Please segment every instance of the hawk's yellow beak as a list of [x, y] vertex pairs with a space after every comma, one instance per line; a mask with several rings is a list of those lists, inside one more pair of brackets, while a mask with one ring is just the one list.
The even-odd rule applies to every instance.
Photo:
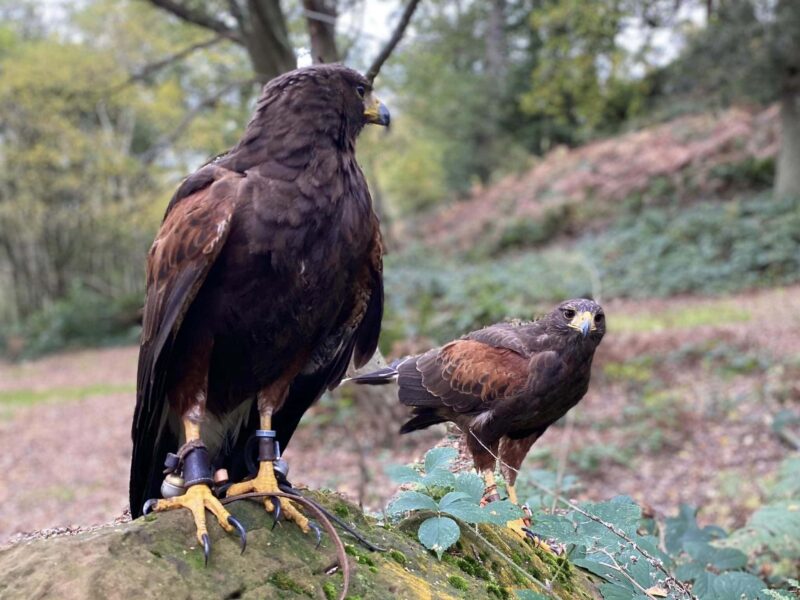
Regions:
[[587, 336], [591, 330], [595, 330], [594, 321], [592, 313], [587, 310], [576, 315], [569, 324], [570, 327], [581, 332], [583, 337]]
[[365, 102], [364, 118], [367, 123], [370, 123], [388, 127], [390, 124], [390, 113], [386, 107], [374, 94], [370, 93]]

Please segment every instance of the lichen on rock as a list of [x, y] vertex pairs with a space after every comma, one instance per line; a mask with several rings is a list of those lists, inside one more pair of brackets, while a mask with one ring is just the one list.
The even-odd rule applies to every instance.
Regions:
[[[317, 598], [325, 600], [338, 597], [342, 587], [341, 569], [332, 569], [336, 559], [333, 545], [326, 535], [318, 550], [313, 538], [293, 527], [281, 526], [271, 530], [271, 519], [259, 504], [243, 501], [228, 506], [248, 531], [248, 547], [241, 556], [237, 539], [212, 524], [210, 531], [213, 547], [208, 567], [204, 567], [202, 552], [196, 545], [191, 518], [181, 510], [72, 535], [23, 541], [0, 551], [0, 598], [128, 598], [132, 597], [213, 599], [226, 598]], [[336, 494], [315, 491], [315, 499], [358, 529], [364, 536], [388, 552], [371, 552], [342, 532], [351, 571], [350, 599], [393, 599], [516, 598], [516, 590], [530, 589], [548, 596], [548, 585], [563, 600], [601, 598], [589, 577], [563, 559], [555, 558], [517, 538], [514, 533], [501, 527], [482, 525], [478, 530], [463, 524], [461, 540], [440, 561], [416, 540], [416, 530], [424, 515], [414, 515], [395, 527], [383, 527]]]

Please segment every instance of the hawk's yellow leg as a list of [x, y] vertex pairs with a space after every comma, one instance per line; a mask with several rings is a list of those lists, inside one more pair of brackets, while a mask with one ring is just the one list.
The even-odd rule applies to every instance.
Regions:
[[[187, 508], [192, 514], [195, 522], [197, 539], [204, 548], [205, 554], [209, 543], [208, 538], [205, 510], [209, 510], [217, 519], [221, 527], [230, 533], [235, 529], [231, 515], [214, 495], [208, 485], [202, 484], [190, 486], [183, 495], [171, 498], [157, 500], [152, 506], [152, 510], [159, 512], [180, 508]], [[198, 424], [184, 418], [183, 423], [185, 435], [187, 442], [200, 439], [200, 429]], [[239, 530], [240, 534], [244, 530]]]
[[[272, 461], [261, 461], [258, 472], [254, 479], [234, 484], [229, 487], [226, 496], [230, 497], [246, 493], [255, 492], [260, 493], [281, 492], [276, 478]], [[280, 504], [280, 514], [284, 515], [287, 519], [293, 521], [305, 534], [310, 531], [309, 521], [295, 505], [292, 501], [286, 498], [277, 498], [273, 499], [265, 498], [264, 505], [267, 511], [271, 512], [275, 511], [274, 500]], [[261, 430], [271, 430], [271, 412], [267, 412], [261, 416]]]
[[[517, 534], [526, 539], [530, 539], [538, 546], [551, 553], [555, 554], [548, 544], [542, 541], [536, 536], [524, 530], [531, 526], [531, 518], [527, 516], [507, 522], [507, 527], [516, 532]], [[515, 504], [519, 505], [516, 491], [514, 485], [508, 485], [507, 487], [508, 499]]]

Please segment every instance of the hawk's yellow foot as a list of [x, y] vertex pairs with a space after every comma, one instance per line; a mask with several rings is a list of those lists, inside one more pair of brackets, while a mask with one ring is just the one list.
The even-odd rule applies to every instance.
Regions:
[[522, 537], [524, 539], [530, 540], [534, 545], [543, 549], [555, 555], [559, 555], [546, 542], [542, 540], [534, 533], [530, 530], [531, 520], [526, 517], [507, 522], [506, 526]]
[[[261, 493], [282, 492], [274, 473], [273, 461], [261, 461], [259, 467], [258, 475], [253, 479], [234, 484], [229, 487], [226, 494], [228, 498], [252, 492]], [[282, 514], [287, 519], [292, 521], [306, 534], [313, 528], [319, 540], [320, 532], [302, 513], [291, 500], [284, 498], [272, 498], [266, 497], [263, 502], [267, 511], [273, 513], [276, 524]]]
[[[531, 524], [531, 512], [527, 504], [521, 506], [525, 515], [524, 517], [507, 522], [506, 526], [514, 531], [523, 538], [531, 540], [535, 545], [544, 549], [546, 551], [558, 555], [547, 543], [543, 541], [534, 533], [530, 530]], [[515, 487], [512, 483], [507, 486], [508, 500], [519, 506], [518, 498]]]
[[197, 539], [203, 548], [206, 566], [210, 552], [210, 541], [207, 528], [205, 511], [209, 510], [216, 518], [222, 528], [229, 532], [237, 531], [240, 537], [241, 551], [244, 552], [246, 545], [246, 532], [242, 525], [223, 506], [206, 484], [197, 484], [188, 488], [183, 495], [166, 499], [148, 500], [145, 504], [143, 512], [146, 514], [152, 511], [161, 512], [179, 508], [185, 508], [191, 511], [195, 522]]

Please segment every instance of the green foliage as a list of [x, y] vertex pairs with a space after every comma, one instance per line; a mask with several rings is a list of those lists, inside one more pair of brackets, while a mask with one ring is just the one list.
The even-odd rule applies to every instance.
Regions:
[[618, 37], [622, 29], [627, 7], [617, 0], [590, 2], [583, 0], [550, 0], [531, 14], [530, 22], [543, 41], [532, 76], [531, 89], [521, 99], [523, 109], [531, 113], [543, 113], [555, 118], [558, 123], [585, 133], [600, 128], [612, 128], [641, 110], [647, 89], [646, 80], [627, 77], [630, 67], [627, 54], [618, 43]]
[[[599, 587], [604, 600], [639, 600], [646, 597], [689, 598], [689, 590], [699, 600], [757, 600], [789, 597], [789, 590], [797, 587], [797, 581], [776, 570], [769, 582], [776, 589], [768, 590], [768, 583], [754, 574], [765, 558], [773, 570], [781, 559], [793, 569], [800, 554], [800, 521], [796, 503], [800, 493], [800, 459], [793, 456], [784, 462], [772, 490], [774, 501], [755, 512], [746, 527], [729, 535], [718, 526], [698, 526], [696, 509], [683, 504], [676, 516], [667, 519], [660, 537], [656, 521], [643, 518], [641, 508], [628, 497], [619, 497], [603, 502], [587, 502], [576, 505], [558, 498], [567, 508], [553, 512], [535, 509], [549, 503], [534, 495], [529, 498], [528, 505], [534, 508], [533, 529], [540, 538], [566, 545], [568, 561], [605, 580]], [[434, 471], [448, 467], [455, 456], [454, 450], [438, 448], [431, 451], [425, 457], [425, 468], [395, 467], [389, 472], [406, 484], [413, 481], [415, 489], [401, 492], [390, 505], [388, 513], [395, 518], [416, 510], [436, 513], [423, 521], [418, 532], [420, 542], [440, 557], [459, 540], [460, 532], [456, 519], [468, 523], [494, 523], [501, 525], [519, 516], [520, 510], [506, 502], [495, 502], [481, 508], [478, 503], [481, 491], [480, 480], [475, 474], [460, 474], [449, 487], [425, 486], [427, 469]], [[555, 474], [537, 472], [535, 478], [544, 489], [556, 487]], [[472, 563], [461, 559], [459, 564], [465, 572], [477, 576]], [[575, 486], [574, 478], [563, 478], [562, 492]], [[527, 476], [517, 482], [524, 490]], [[517, 598], [539, 597], [518, 593]]]
[[775, 176], [775, 159], [771, 157], [755, 157], [751, 156], [737, 162], [721, 164], [711, 169], [710, 176], [719, 181], [725, 186], [737, 190], [747, 189], [758, 190], [768, 189], [772, 186]]
[[780, 93], [793, 85], [790, 74], [797, 68], [800, 57], [796, 33], [800, 17], [800, 7], [794, 1], [764, 2], [757, 0], [728, 0], [719, 4], [707, 28], [690, 29], [687, 48], [668, 69], [668, 88], [673, 97], [684, 93], [704, 103], [729, 104], [743, 99], [764, 102], [774, 101]]
[[785, 460], [782, 464], [775, 484], [771, 490], [768, 502], [755, 511], [743, 528], [732, 533], [725, 545], [746, 552], [758, 566], [769, 565], [774, 578], [797, 576], [797, 563], [800, 559], [800, 476], [800, 457], [794, 456]]
[[[603, 297], [662, 297], [681, 293], [720, 294], [754, 287], [787, 284], [800, 280], [800, 200], [761, 198], [723, 203], [705, 203], [672, 209], [653, 208], [618, 221], [605, 232], [578, 240], [569, 251], [554, 248], [481, 260], [466, 261], [433, 255], [419, 248], [386, 258], [385, 280], [387, 304], [382, 345], [387, 352], [395, 340], [425, 336], [441, 343], [490, 323], [512, 318], [530, 319], [550, 309], [552, 304], [565, 298], [602, 293]], [[716, 306], [708, 308], [683, 309], [652, 316], [645, 321], [620, 315], [619, 331], [642, 331], [670, 327], [686, 327], [749, 319], [749, 313], [741, 307]]]
[[460, 539], [460, 528], [454, 519], [470, 524], [489, 523], [500, 525], [522, 516], [521, 510], [508, 501], [496, 501], [481, 507], [480, 502], [483, 492], [483, 482], [475, 473], [464, 473], [455, 475], [447, 469], [458, 454], [453, 448], [433, 448], [424, 457], [424, 469], [418, 470], [411, 467], [391, 467], [386, 471], [392, 479], [402, 484], [413, 484], [418, 489], [401, 491], [386, 508], [389, 515], [396, 518], [414, 511], [425, 511], [437, 513], [422, 522], [418, 530], [418, 539], [427, 548], [435, 552], [440, 559], [445, 551]]
[[[672, 210], [650, 209], [616, 225], [600, 236], [583, 244], [584, 251], [598, 260], [605, 295], [664, 296], [687, 292], [721, 293], [758, 285], [775, 285], [796, 281], [800, 273], [800, 239], [795, 235], [800, 227], [800, 199], [773, 200], [769, 197], [725, 203], [702, 203], [689, 208], [677, 208]], [[769, 237], [761, 234], [769, 230]]]
[[21, 325], [14, 330], [12, 334], [25, 340], [22, 355], [26, 357], [35, 356], [67, 347], [82, 347], [112, 344], [132, 343], [138, 339], [140, 328], [138, 323], [141, 298], [138, 294], [110, 298], [74, 284], [64, 298], [58, 300], [32, 315]]
[[[92, 344], [109, 339], [131, 339], [133, 297], [140, 304], [144, 285], [143, 260], [176, 179], [234, 141], [248, 113], [246, 101], [253, 88], [233, 89], [196, 119], [184, 119], [188, 111], [205, 104], [205, 97], [242, 74], [242, 52], [225, 43], [199, 50], [183, 61], [169, 62], [143, 76], [146, 67], [207, 38], [193, 27], [173, 25], [147, 2], [94, 0], [64, 10], [61, 23], [26, 4], [17, 11], [4, 4], [0, 9], [10, 16], [0, 31], [0, 225], [0, 318], [12, 324], [31, 354], [67, 345]], [[97, 308], [96, 322], [86, 316]]]

